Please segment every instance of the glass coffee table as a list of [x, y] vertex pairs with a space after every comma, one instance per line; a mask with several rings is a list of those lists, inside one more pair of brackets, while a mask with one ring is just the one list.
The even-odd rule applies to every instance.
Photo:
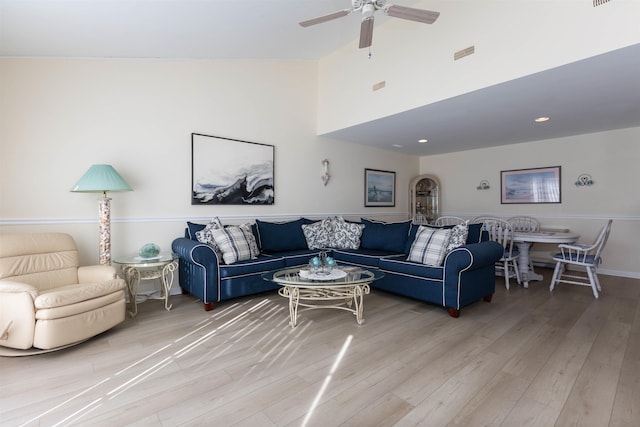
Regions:
[[[370, 293], [369, 283], [382, 278], [384, 274], [377, 270], [370, 270], [354, 267], [337, 267], [327, 274], [314, 273], [307, 268], [297, 267], [264, 273], [262, 277], [266, 280], [273, 281], [282, 287], [278, 291], [279, 295], [289, 299], [290, 326], [294, 328], [297, 324], [298, 312], [308, 309], [329, 308], [345, 310], [354, 314], [358, 324], [364, 324], [363, 311], [363, 296]], [[298, 307], [304, 307], [301, 311]]]

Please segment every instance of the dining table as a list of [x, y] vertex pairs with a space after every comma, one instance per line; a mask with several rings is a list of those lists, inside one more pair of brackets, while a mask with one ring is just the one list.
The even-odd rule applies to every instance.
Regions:
[[522, 232], [517, 231], [513, 233], [513, 240], [519, 250], [518, 267], [522, 284], [527, 289], [530, 281], [539, 281], [543, 280], [543, 276], [535, 272], [532, 266], [530, 269], [530, 248], [535, 243], [557, 244], [570, 243], [574, 243], [579, 239], [580, 235], [570, 232], [544, 231]]

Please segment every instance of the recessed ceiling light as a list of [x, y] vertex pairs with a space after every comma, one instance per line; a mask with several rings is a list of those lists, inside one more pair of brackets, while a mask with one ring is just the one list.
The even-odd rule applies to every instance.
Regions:
[[534, 120], [537, 123], [545, 122], [549, 120], [550, 120], [550, 118], [545, 116], [541, 116], [543, 117], [539, 117]]
[[422, 139], [418, 140], [418, 142], [419, 143], [423, 144], [428, 142], [428, 140], [426, 139]]
[[398, 148], [403, 148], [403, 145], [397, 144], [392, 144], [393, 147]]

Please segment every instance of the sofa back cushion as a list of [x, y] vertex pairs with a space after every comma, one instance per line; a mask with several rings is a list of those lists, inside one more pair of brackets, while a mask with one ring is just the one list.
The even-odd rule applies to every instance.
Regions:
[[277, 252], [299, 250], [308, 248], [306, 239], [302, 229], [302, 224], [312, 224], [314, 221], [304, 218], [293, 221], [279, 223], [267, 222], [256, 219], [256, 224], [258, 236], [258, 244], [262, 251], [270, 253]]
[[362, 222], [365, 226], [362, 235], [360, 247], [364, 249], [368, 249], [399, 253], [405, 253], [408, 235], [411, 225], [411, 221], [389, 223], [373, 221], [362, 218]]
[[197, 240], [197, 236], [196, 233], [205, 229], [206, 225], [207, 224], [200, 224], [187, 221], [187, 227], [185, 230], [185, 237], [192, 240]]

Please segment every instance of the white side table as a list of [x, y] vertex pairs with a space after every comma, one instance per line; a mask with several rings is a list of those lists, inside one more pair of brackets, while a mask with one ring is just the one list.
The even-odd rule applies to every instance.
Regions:
[[161, 253], [159, 256], [151, 258], [143, 258], [139, 256], [131, 256], [114, 259], [113, 262], [120, 265], [127, 285], [130, 307], [129, 313], [132, 318], [137, 314], [137, 300], [138, 288], [140, 281], [159, 279], [161, 284], [160, 296], [156, 298], [148, 297], [152, 299], [164, 299], [165, 310], [170, 310], [172, 306], [169, 303], [170, 290], [172, 286], [174, 277], [174, 272], [178, 266], [178, 257], [172, 253]]

